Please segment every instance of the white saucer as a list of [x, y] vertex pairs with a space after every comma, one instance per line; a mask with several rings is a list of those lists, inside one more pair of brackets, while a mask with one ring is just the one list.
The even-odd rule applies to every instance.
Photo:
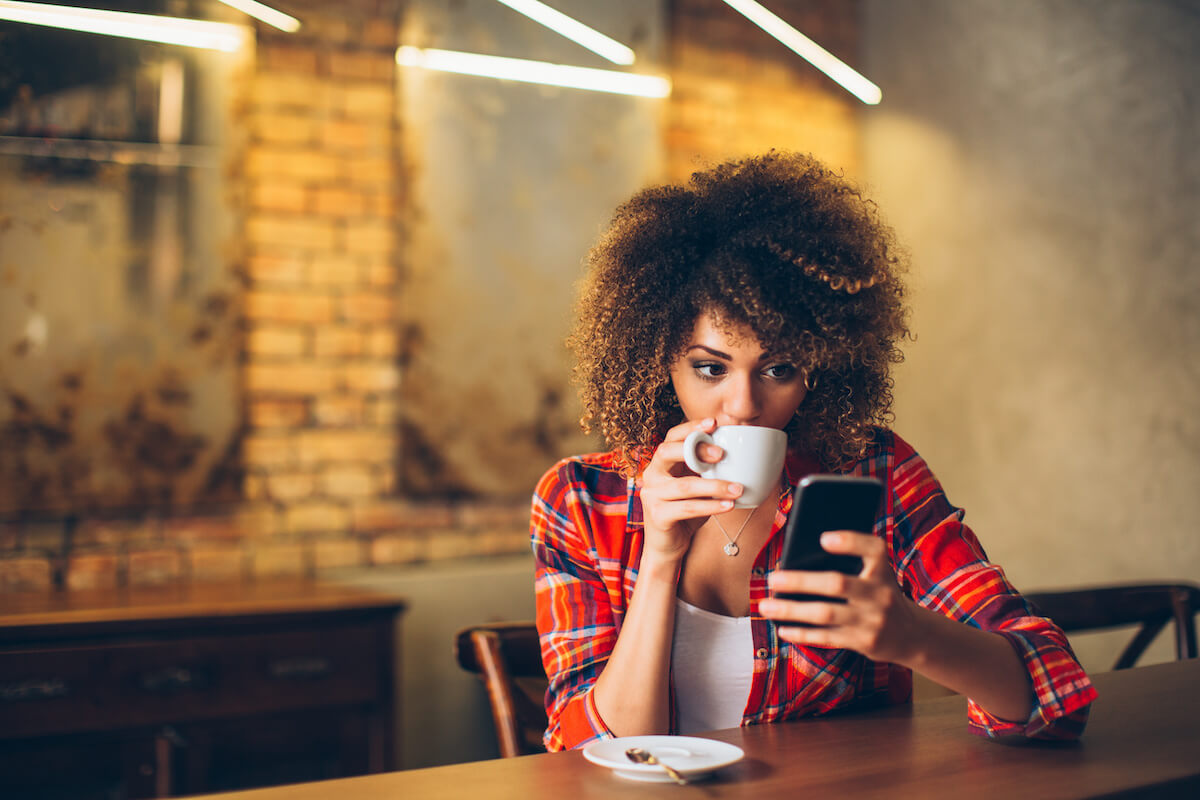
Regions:
[[695, 779], [721, 768], [737, 762], [744, 758], [744, 751], [737, 746], [716, 740], [687, 736], [648, 735], [621, 737], [594, 742], [583, 749], [584, 758], [595, 764], [613, 769], [618, 776], [634, 780], [654, 782], [673, 782], [661, 766], [633, 763], [625, 754], [627, 749], [637, 747], [644, 749], [689, 779]]

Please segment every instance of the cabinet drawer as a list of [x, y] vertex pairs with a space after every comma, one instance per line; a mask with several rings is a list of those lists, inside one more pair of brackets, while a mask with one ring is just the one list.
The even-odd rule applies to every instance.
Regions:
[[293, 709], [376, 702], [387, 690], [385, 630], [374, 624], [361, 624], [280, 632], [254, 632], [159, 641], [141, 640], [95, 646], [0, 653], [0, 718], [5, 721], [0, 737], [25, 736], [242, 715]]

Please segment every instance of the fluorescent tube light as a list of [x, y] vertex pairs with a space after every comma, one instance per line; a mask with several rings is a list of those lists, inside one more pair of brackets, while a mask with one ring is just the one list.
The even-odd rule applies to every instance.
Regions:
[[669, 96], [671, 83], [665, 78], [606, 70], [556, 64], [547, 62], [492, 56], [464, 52], [401, 46], [396, 53], [396, 62], [401, 65], [469, 75], [606, 92], [658, 98]]
[[538, 0], [497, 0], [505, 5], [616, 64], [627, 65], [634, 63], [635, 57], [632, 49]]
[[301, 27], [301, 23], [297, 19], [254, 0], [218, 0], [223, 3], [276, 28], [290, 33], [296, 31]]
[[730, 6], [813, 65], [865, 103], [871, 105], [878, 104], [883, 96], [880, 88], [754, 0], [723, 0]]
[[245, 31], [241, 27], [224, 23], [135, 13], [79, 8], [51, 4], [0, 0], [0, 19], [63, 29], [151, 41], [184, 46], [233, 52], [242, 47]]

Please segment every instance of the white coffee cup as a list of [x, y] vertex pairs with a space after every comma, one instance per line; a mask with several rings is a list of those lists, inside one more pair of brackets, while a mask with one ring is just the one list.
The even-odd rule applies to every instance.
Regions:
[[[701, 431], [694, 431], [684, 440], [684, 457], [688, 467], [703, 477], [735, 482], [745, 487], [743, 493], [735, 501], [735, 507], [744, 508], [756, 507], [762, 503], [779, 481], [787, 448], [788, 438], [786, 432], [775, 428], [743, 425], [720, 426], [711, 434]], [[701, 443], [714, 444], [724, 450], [723, 458], [715, 463], [701, 461], [696, 450]]]

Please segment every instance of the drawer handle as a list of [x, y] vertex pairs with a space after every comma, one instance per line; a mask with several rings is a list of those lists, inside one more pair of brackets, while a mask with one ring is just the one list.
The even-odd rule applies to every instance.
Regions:
[[33, 679], [4, 684], [0, 684], [0, 700], [6, 703], [27, 701], [50, 700], [65, 696], [69, 693], [69, 686], [61, 679], [53, 678]]
[[208, 674], [202, 670], [178, 666], [172, 666], [158, 670], [141, 674], [140, 682], [142, 689], [150, 693], [160, 695], [173, 694], [186, 690], [206, 689], [210, 683]]
[[271, 661], [268, 666], [268, 672], [272, 678], [284, 680], [311, 680], [325, 677], [332, 672], [332, 666], [329, 660], [323, 657], [295, 657]]

